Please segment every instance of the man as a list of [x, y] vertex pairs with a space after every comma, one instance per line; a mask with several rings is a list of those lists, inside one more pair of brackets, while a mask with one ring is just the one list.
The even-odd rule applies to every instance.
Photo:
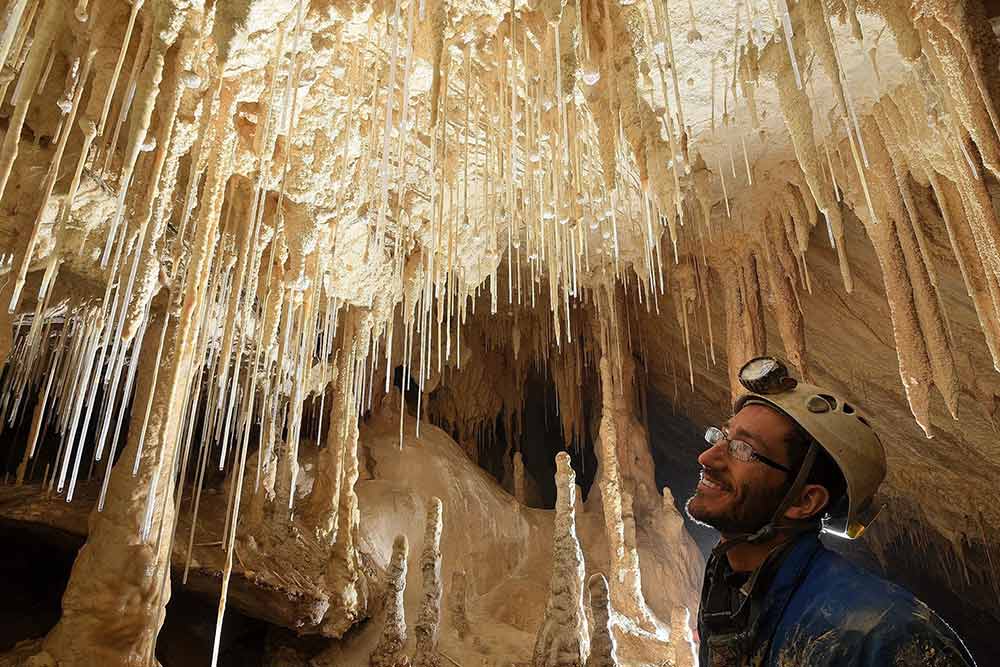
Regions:
[[908, 591], [855, 566], [822, 546], [818, 536], [825, 527], [853, 540], [865, 530], [862, 516], [870, 512], [872, 498], [885, 475], [885, 453], [877, 436], [855, 407], [830, 391], [795, 381], [780, 362], [767, 357], [751, 360], [741, 369], [740, 380], [747, 393], [737, 398], [734, 415], [724, 427], [707, 429], [708, 449], [700, 455], [701, 480], [686, 509], [692, 519], [720, 530], [722, 537], [708, 561], [698, 619], [701, 667], [918, 667], [975, 667], [972, 657], [950, 627]]

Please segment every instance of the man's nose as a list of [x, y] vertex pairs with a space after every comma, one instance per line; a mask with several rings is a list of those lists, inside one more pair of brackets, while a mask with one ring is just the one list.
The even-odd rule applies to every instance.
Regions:
[[724, 453], [724, 449], [727, 445], [726, 441], [722, 440], [702, 451], [697, 460], [700, 465], [706, 468], [719, 468], [723, 466]]

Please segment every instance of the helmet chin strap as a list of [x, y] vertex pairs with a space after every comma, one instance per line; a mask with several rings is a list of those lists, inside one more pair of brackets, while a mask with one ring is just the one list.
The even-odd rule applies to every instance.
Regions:
[[712, 551], [712, 556], [720, 556], [737, 546], [743, 544], [757, 544], [767, 542], [780, 533], [788, 533], [793, 534], [810, 530], [816, 525], [814, 520], [802, 520], [791, 522], [784, 520], [784, 515], [788, 508], [794, 503], [805, 484], [817, 456], [819, 447], [814, 439], [808, 449], [805, 457], [793, 482], [776, 509], [770, 520], [756, 531], [748, 533], [740, 533], [728, 538], [718, 544]]

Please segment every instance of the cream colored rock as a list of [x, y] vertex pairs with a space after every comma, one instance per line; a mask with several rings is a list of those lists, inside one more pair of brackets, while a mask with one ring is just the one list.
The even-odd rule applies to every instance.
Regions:
[[[982, 2], [919, 1], [774, 3], [673, 2], [486, 3], [479, 0], [330, 3], [246, 0], [206, 5], [179, 0], [47, 2], [9, 1], [0, 20], [0, 103], [4, 105], [0, 168], [0, 353], [6, 361], [0, 419], [28, 418], [31, 443], [57, 439], [61, 454], [13, 442], [19, 487], [43, 484], [81, 502], [92, 462], [100, 483], [113, 460], [103, 511], [95, 514], [63, 600], [63, 615], [37, 659], [69, 664], [149, 662], [169, 594], [168, 555], [199, 533], [218, 526], [224, 548], [218, 636], [232, 581], [245, 586], [239, 548], [256, 543], [264, 560], [282, 539], [310, 544], [308, 589], [321, 601], [300, 629], [342, 638], [368, 616], [368, 577], [388, 564], [395, 535], [418, 541], [429, 496], [443, 504], [440, 579], [425, 586], [447, 602], [436, 635], [441, 653], [474, 663], [527, 662], [545, 609], [550, 544], [566, 537], [565, 516], [542, 510], [540, 475], [526, 463], [527, 387], [547, 384], [547, 417], [578, 464], [593, 445], [597, 480], [575, 521], [587, 563], [608, 573], [612, 607], [648, 634], [619, 644], [620, 660], [642, 663], [668, 619], [675, 638], [686, 635], [703, 564], [667, 492], [659, 502], [650, 447], [649, 404], [661, 396], [698, 424], [723, 420], [744, 360], [779, 348], [802, 375], [851, 396], [891, 438], [886, 496], [898, 516], [943, 536], [962, 560], [998, 541], [1000, 512], [993, 502], [1000, 359], [1000, 230], [995, 179], [1000, 172], [998, 41]], [[981, 564], [972, 577], [953, 577], [944, 564], [936, 575], [955, 597], [992, 609], [998, 573]], [[224, 509], [205, 510], [218, 472], [226, 475]], [[342, 648], [354, 658], [371, 653], [352, 639]]]
[[386, 580], [386, 595], [383, 612], [384, 618], [381, 636], [370, 658], [371, 667], [406, 667], [410, 664], [409, 657], [403, 652], [407, 642], [407, 628], [403, 603], [406, 581], [408, 550], [408, 542], [405, 535], [399, 535], [393, 545], [393, 552]]
[[619, 667], [616, 653], [615, 640], [610, 623], [611, 611], [608, 584], [603, 574], [598, 573], [591, 576], [588, 583], [593, 622], [591, 633], [591, 641], [590, 652], [586, 662], [586, 667]]
[[556, 478], [557, 496], [553, 551], [553, 563], [548, 598], [542, 622], [537, 635], [532, 662], [535, 667], [582, 667], [589, 650], [590, 640], [583, 603], [584, 570], [583, 555], [577, 538], [575, 524], [575, 474], [571, 468], [568, 454], [561, 452], [556, 456]]

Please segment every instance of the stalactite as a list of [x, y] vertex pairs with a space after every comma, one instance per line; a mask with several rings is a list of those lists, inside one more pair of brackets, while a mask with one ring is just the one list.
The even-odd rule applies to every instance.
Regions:
[[[214, 234], [218, 223], [222, 192], [227, 176], [224, 157], [211, 164], [206, 185], [206, 201], [183, 285], [179, 286], [180, 312], [167, 338], [170, 342], [156, 386], [139, 387], [139, 396], [155, 394], [157, 398], [145, 432], [141, 432], [139, 419], [133, 420], [123, 461], [132, 461], [142, 436], [146, 441], [136, 478], [126, 466], [115, 466], [104, 512], [95, 512], [88, 540], [77, 559], [63, 599], [63, 617], [44, 642], [45, 650], [64, 665], [126, 661], [128, 656], [151, 656], [171, 587], [162, 580], [169, 572], [169, 542], [161, 539], [148, 543], [141, 539], [141, 522], [157, 526], [172, 522], [173, 476], [164, 474], [162, 483], [155, 483], [162, 469], [172, 470], [180, 441], [175, 437], [186, 409], [186, 399], [201, 322], [200, 314], [214, 255]], [[222, 120], [232, 118], [235, 91], [223, 86], [220, 104]], [[147, 334], [144, 345], [146, 363], [151, 364], [160, 336]], [[228, 156], [234, 137], [220, 133], [221, 144], [215, 155]], [[108, 567], [109, 553], [124, 559], [118, 567]], [[124, 615], [119, 613], [122, 604], [136, 604], [140, 607]], [[135, 510], [148, 504], [154, 509], [152, 517]], [[152, 380], [152, 372], [140, 373], [140, 381]], [[149, 493], [155, 494], [155, 500], [147, 502]], [[113, 617], [102, 620], [109, 609]], [[122, 543], [133, 545], [128, 549], [121, 549]], [[119, 627], [127, 619], [127, 630]], [[105, 633], [111, 630], [115, 639]]]
[[756, 263], [752, 255], [747, 255], [742, 258], [731, 260], [731, 265], [721, 272], [723, 279], [723, 288], [726, 316], [726, 335], [730, 385], [732, 396], [736, 396], [743, 392], [738, 380], [738, 373], [743, 361], [764, 354], [766, 347], [766, 334], [762, 325], [764, 320], [759, 295], [759, 286]]
[[804, 332], [804, 320], [796, 293], [796, 282], [794, 265], [786, 259], [790, 254], [784, 235], [775, 233], [774, 225], [765, 221], [765, 237], [763, 241], [770, 250], [770, 256], [778, 258], [778, 262], [767, 262], [764, 268], [773, 299], [773, 310], [787, 359], [799, 370], [799, 376], [805, 378], [809, 376], [807, 365]]
[[798, 162], [809, 188], [811, 194], [817, 206], [830, 226], [837, 247], [843, 283], [846, 291], [852, 291], [853, 283], [844, 248], [845, 241], [843, 223], [838, 206], [832, 197], [833, 189], [823, 178], [818, 148], [815, 143], [811, 104], [806, 91], [800, 86], [795, 85], [788, 70], [778, 65], [775, 73], [780, 105], [785, 122], [788, 129]]
[[[897, 222], [890, 207], [898, 192], [895, 180], [889, 181], [892, 176], [892, 167], [874, 120], [869, 118], [863, 126], [870, 143], [874, 142], [873, 156], [877, 165], [872, 171], [878, 186], [872, 189], [872, 198], [878, 222], [862, 214], [861, 218], [865, 224], [879, 260], [892, 322], [899, 364], [899, 371], [910, 406], [915, 418], [927, 435], [931, 435], [930, 424], [929, 390], [933, 381], [931, 365], [921, 329], [906, 260], [901, 247]], [[896, 210], [897, 215], [906, 214]]]
[[[22, 67], [13, 99], [14, 110], [8, 122], [2, 147], [0, 147], [0, 198], [4, 195], [13, 166], [18, 155], [22, 129], [34, 91], [42, 74], [42, 70], [52, 41], [60, 29], [63, 18], [59, 7], [54, 3], [46, 3], [39, 18], [25, 63]], [[31, 252], [26, 253], [30, 260]]]
[[898, 241], [903, 253], [906, 264], [906, 272], [913, 290], [914, 303], [921, 333], [930, 361], [934, 382], [953, 418], [957, 418], [959, 383], [945, 326], [945, 316], [933, 275], [934, 271], [925, 249], [926, 243], [921, 243], [920, 221], [916, 216], [907, 177], [897, 159], [893, 159], [893, 155], [899, 155], [899, 144], [893, 141], [894, 131], [888, 116], [876, 106], [874, 117], [885, 143], [869, 142], [873, 163], [891, 167], [899, 195], [887, 187], [885, 197], [891, 207], [891, 215], [895, 223]]
[[987, 21], [980, 6], [972, 2], [960, 2], [955, 7], [946, 9], [935, 2], [924, 0], [910, 10], [922, 35], [929, 43], [942, 71], [943, 84], [948, 86], [956, 113], [978, 147], [984, 163], [995, 176], [1000, 176], [1000, 125], [995, 108], [994, 99], [1000, 89], [1000, 79], [989, 71], [983, 47], [992, 37], [985, 34]]

